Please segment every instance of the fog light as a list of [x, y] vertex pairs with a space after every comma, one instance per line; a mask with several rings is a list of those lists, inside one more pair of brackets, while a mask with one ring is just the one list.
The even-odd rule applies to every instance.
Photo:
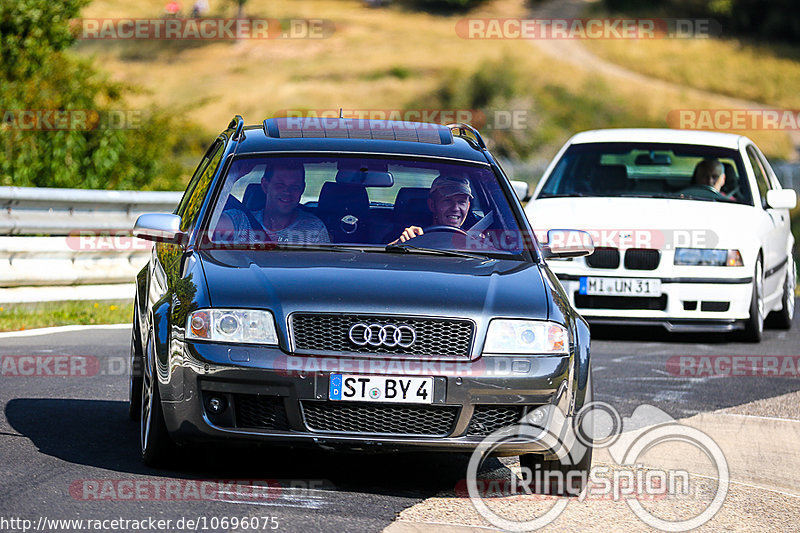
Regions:
[[226, 408], [226, 400], [222, 397], [216, 396], [212, 396], [207, 402], [207, 408], [210, 413], [215, 414], [219, 414], [223, 412]]
[[527, 414], [527, 419], [530, 424], [535, 426], [542, 427], [546, 419], [546, 410], [542, 407], [540, 407]]

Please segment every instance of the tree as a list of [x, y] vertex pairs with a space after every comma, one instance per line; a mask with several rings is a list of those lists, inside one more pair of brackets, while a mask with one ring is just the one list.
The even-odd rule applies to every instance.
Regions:
[[16, 0], [0, 2], [0, 130], [0, 185], [135, 189], [152, 187], [173, 189], [181, 187], [183, 169], [171, 153], [180, 140], [172, 127], [172, 117], [156, 110], [137, 110], [138, 122], [110, 123], [111, 118], [132, 111], [124, 109], [125, 86], [110, 81], [95, 69], [90, 61], [75, 57], [68, 49], [75, 39], [69, 23], [78, 15], [87, 0]]

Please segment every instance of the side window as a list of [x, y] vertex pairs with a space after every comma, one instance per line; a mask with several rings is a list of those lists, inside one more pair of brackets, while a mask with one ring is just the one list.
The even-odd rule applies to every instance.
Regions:
[[756, 154], [761, 162], [771, 189], [781, 189], [782, 187], [780, 182], [778, 178], [767, 159], [761, 151], [757, 149], [755, 149]]
[[210, 161], [211, 156], [215, 153], [221, 143], [220, 141], [217, 141], [209, 147], [197, 167], [194, 173], [190, 179], [186, 189], [176, 209], [175, 214], [182, 216], [185, 211], [188, 200], [197, 184], [200, 177]]
[[752, 146], [747, 146], [747, 154], [754, 172], [759, 193], [762, 207], [766, 208], [766, 193], [771, 187], [765, 175], [763, 168], [755, 151]]
[[178, 213], [181, 218], [181, 231], [187, 231], [195, 222], [209, 187], [219, 167], [223, 153], [223, 143], [219, 141], [209, 153], [208, 161], [205, 165], [201, 165], [192, 180], [193, 182], [187, 190], [187, 193], [179, 206]]

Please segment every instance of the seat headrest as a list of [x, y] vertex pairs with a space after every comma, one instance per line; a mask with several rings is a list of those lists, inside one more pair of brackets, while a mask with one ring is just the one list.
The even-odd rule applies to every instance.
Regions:
[[399, 190], [395, 199], [394, 210], [395, 213], [406, 211], [412, 208], [415, 210], [419, 208], [419, 201], [426, 205], [425, 209], [427, 209], [427, 201], [430, 189], [421, 187], [404, 187]]
[[248, 185], [244, 191], [242, 203], [245, 207], [251, 211], [257, 211], [264, 208], [266, 200], [266, 196], [259, 181]]
[[369, 199], [366, 189], [363, 185], [331, 182], [325, 182], [319, 195], [318, 208], [319, 211], [332, 212], [336, 211], [347, 212], [365, 212], [369, 210]]
[[600, 165], [595, 168], [592, 174], [591, 181], [594, 190], [598, 192], [622, 192], [628, 189], [629, 183], [627, 176], [627, 169], [626, 165], [616, 164], [614, 165]]

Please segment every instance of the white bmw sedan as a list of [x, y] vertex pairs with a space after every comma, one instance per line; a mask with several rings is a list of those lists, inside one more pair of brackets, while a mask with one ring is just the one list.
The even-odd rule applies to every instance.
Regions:
[[735, 331], [742, 339], [759, 342], [766, 321], [779, 328], [790, 328], [794, 309], [795, 267], [789, 210], [797, 204], [795, 190], [783, 189], [766, 158], [749, 138], [732, 134], [659, 129], [592, 130], [574, 135], [551, 162], [525, 210], [540, 239], [551, 229], [570, 228], [589, 231], [596, 247], [592, 256], [549, 261], [552, 270], [557, 274], [577, 310], [592, 323], [658, 324], [674, 331]]

